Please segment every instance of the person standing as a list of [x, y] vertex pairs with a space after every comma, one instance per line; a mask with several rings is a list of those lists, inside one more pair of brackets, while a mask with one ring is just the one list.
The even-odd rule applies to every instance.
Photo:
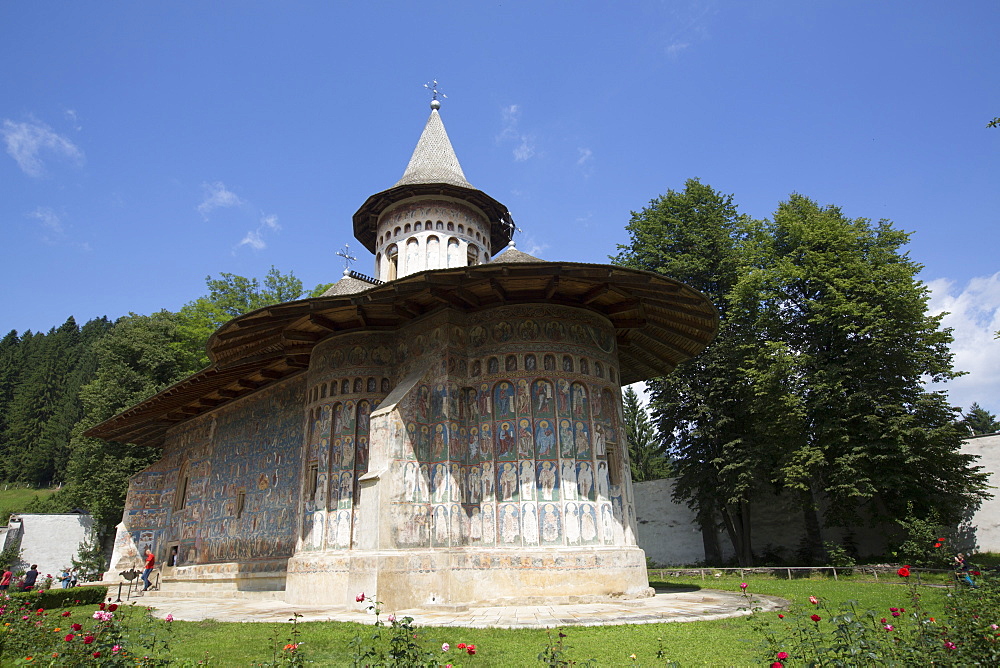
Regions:
[[145, 563], [143, 572], [141, 578], [144, 583], [144, 587], [142, 591], [147, 591], [151, 586], [149, 579], [149, 577], [155, 566], [155, 558], [153, 552], [147, 547], [145, 550]]
[[5, 567], [3, 574], [0, 577], [0, 591], [6, 592], [10, 585], [13, 577], [13, 573], [9, 567]]
[[21, 587], [21, 591], [28, 591], [33, 588], [37, 580], [39, 574], [37, 570], [37, 565], [32, 564], [30, 569], [25, 573], [24, 580]]
[[61, 588], [69, 588], [70, 586], [71, 576], [69, 570], [65, 568], [60, 574], [60, 578]]

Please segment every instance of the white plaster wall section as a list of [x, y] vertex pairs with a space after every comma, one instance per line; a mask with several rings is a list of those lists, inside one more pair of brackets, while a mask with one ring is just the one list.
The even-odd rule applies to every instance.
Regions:
[[80, 544], [88, 538], [92, 530], [93, 520], [89, 514], [74, 514], [45, 515], [41, 514], [20, 514], [24, 533], [21, 544], [24, 561], [29, 564], [38, 564], [38, 570], [42, 577], [48, 574], [55, 576], [64, 568], [71, 566], [71, 559], [78, 557]]

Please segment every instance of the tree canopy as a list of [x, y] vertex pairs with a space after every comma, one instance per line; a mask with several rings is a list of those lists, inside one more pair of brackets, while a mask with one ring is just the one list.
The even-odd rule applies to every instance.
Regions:
[[943, 391], [924, 389], [924, 381], [941, 382], [956, 377], [949, 348], [952, 334], [927, 312], [928, 289], [916, 278], [920, 268], [903, 250], [909, 236], [886, 221], [847, 218], [836, 206], [824, 207], [797, 193], [780, 204], [770, 221], [754, 221], [738, 214], [733, 200], [692, 179], [681, 192], [670, 191], [633, 216], [628, 227], [631, 243], [620, 248], [617, 263], [668, 274], [702, 290], [718, 307], [721, 318], [720, 334], [704, 353], [680, 365], [673, 374], [650, 382], [651, 410], [675, 463], [675, 496], [695, 508], [704, 526], [721, 520], [743, 565], [753, 560], [749, 506], [774, 493], [791, 495], [802, 510], [805, 529], [803, 559], [819, 558], [826, 529], [863, 521], [885, 523], [907, 512], [908, 503], [922, 517], [935, 510], [950, 521], [985, 495], [985, 474], [960, 450], [962, 434]]

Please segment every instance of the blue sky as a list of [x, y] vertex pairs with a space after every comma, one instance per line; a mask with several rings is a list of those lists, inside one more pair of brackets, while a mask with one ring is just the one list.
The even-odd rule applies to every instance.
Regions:
[[850, 217], [886, 218], [913, 234], [910, 252], [934, 292], [932, 308], [952, 310], [957, 367], [972, 372], [950, 386], [953, 403], [967, 407], [973, 400], [1000, 413], [1000, 344], [989, 333], [1000, 328], [1000, 187], [1000, 129], [984, 128], [999, 113], [1000, 2], [813, 2], [766, 0], [757, 2], [415, 2], [1, 3], [0, 12], [0, 276], [4, 284], [0, 330], [45, 330], [66, 320], [174, 309], [204, 293], [204, 278], [222, 272], [261, 277], [271, 266], [295, 273], [309, 287], [338, 279], [343, 267], [335, 252], [348, 242], [361, 258], [354, 268], [370, 274], [374, 260], [351, 237], [351, 216], [367, 197], [399, 180], [429, 112], [424, 82], [437, 78], [447, 96], [441, 114], [469, 181], [507, 205], [521, 228], [518, 247], [546, 259], [602, 262], [624, 241], [629, 212], [693, 177], [731, 194], [743, 212], [765, 218], [793, 191], [842, 208]]

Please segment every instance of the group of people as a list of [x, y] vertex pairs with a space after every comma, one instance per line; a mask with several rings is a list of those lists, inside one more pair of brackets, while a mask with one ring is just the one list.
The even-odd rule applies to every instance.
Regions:
[[[30, 569], [25, 572], [23, 580], [16, 584], [19, 591], [30, 591], [35, 587], [39, 574], [36, 564], [32, 564]], [[13, 582], [14, 574], [9, 567], [5, 567], [4, 571], [0, 577], [0, 592], [6, 592], [10, 587]]]

